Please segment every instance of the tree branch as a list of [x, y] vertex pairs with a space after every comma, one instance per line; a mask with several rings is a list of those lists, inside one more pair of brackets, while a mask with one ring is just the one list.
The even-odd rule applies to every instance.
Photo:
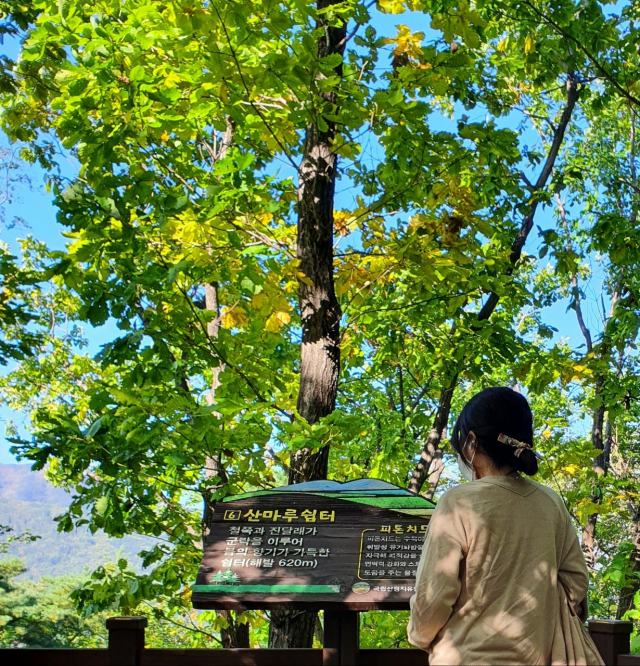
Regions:
[[[567, 100], [559, 123], [557, 127], [542, 170], [532, 190], [532, 200], [527, 214], [523, 220], [520, 228], [511, 248], [510, 261], [511, 266], [507, 269], [506, 274], [511, 275], [516, 264], [521, 257], [523, 247], [532, 228], [535, 214], [540, 200], [535, 195], [544, 189], [551, 174], [575, 106], [582, 89], [574, 73], [570, 72], [567, 79]], [[492, 291], [487, 301], [481, 309], [478, 315], [478, 320], [482, 321], [488, 319], [495, 309], [499, 300], [499, 295]]]

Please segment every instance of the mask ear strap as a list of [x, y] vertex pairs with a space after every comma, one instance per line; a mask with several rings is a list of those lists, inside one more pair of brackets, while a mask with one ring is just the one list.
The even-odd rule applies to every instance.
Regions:
[[469, 462], [469, 463], [473, 468], [473, 460], [476, 456], [476, 452], [478, 449], [478, 444], [477, 440], [474, 439], [473, 441], [477, 444], [476, 445], [475, 449], [473, 449], [473, 456], [472, 454], [471, 459]]
[[[475, 455], [477, 451], [477, 440], [476, 442], [476, 446], [474, 449], [471, 460], [466, 462], [468, 462], [471, 466], [472, 465]], [[470, 434], [468, 434], [463, 447], [462, 452], [466, 449], [469, 444], [470, 436]], [[476, 440], [471, 440], [474, 441]]]

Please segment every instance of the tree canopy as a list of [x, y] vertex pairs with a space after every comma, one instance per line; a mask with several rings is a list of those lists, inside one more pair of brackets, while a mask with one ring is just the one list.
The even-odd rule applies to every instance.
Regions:
[[[1, 58], [0, 124], [23, 158], [44, 168], [67, 242], [65, 251], [52, 252], [36, 239], [24, 240], [22, 257], [1, 249], [0, 356], [11, 363], [0, 390], [10, 405], [29, 414], [30, 434], [12, 433], [15, 452], [75, 494], [59, 528], [83, 524], [116, 536], [136, 532], [158, 540], [143, 556], [146, 573], [100, 573], [75, 596], [84, 609], [162, 600], [184, 609], [199, 560], [202, 535], [217, 500], [242, 490], [320, 478], [378, 477], [432, 497], [449, 482], [447, 427], [466, 399], [484, 385], [507, 384], [526, 392], [535, 412], [537, 445], [546, 457], [540, 476], [560, 491], [582, 532], [583, 548], [593, 571], [595, 615], [640, 618], [639, 384], [637, 367], [639, 239], [636, 116], [640, 104], [637, 3], [518, 0], [331, 0], [303, 1], [169, 0], [7, 0], [0, 9], [4, 36], [20, 43], [19, 58]], [[271, 645], [310, 645], [316, 618], [311, 614], [292, 629], [291, 618], [273, 613]], [[87, 334], [109, 321], [120, 331], [92, 358], [83, 349]], [[583, 341], [558, 336], [550, 312], [576, 319]]]

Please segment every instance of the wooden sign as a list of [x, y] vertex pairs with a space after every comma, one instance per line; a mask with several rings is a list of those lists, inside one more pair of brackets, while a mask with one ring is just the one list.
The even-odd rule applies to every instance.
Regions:
[[347, 610], [406, 609], [415, 586], [415, 575], [429, 518], [435, 506], [423, 498], [386, 482], [373, 479], [363, 479], [343, 484], [332, 481], [317, 481], [229, 497], [217, 505], [210, 525], [201, 566], [192, 596], [193, 607], [201, 609], [339, 608]]

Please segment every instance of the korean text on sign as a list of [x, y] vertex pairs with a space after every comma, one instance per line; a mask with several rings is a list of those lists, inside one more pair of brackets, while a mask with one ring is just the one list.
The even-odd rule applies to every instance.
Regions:
[[309, 509], [300, 511], [296, 509], [282, 509], [264, 510], [250, 509], [245, 511], [241, 510], [225, 510], [223, 517], [223, 521], [236, 521], [244, 519], [250, 522], [266, 521], [279, 522], [286, 522], [290, 523], [294, 521], [299, 522], [313, 523], [318, 522], [335, 522], [335, 511]]

